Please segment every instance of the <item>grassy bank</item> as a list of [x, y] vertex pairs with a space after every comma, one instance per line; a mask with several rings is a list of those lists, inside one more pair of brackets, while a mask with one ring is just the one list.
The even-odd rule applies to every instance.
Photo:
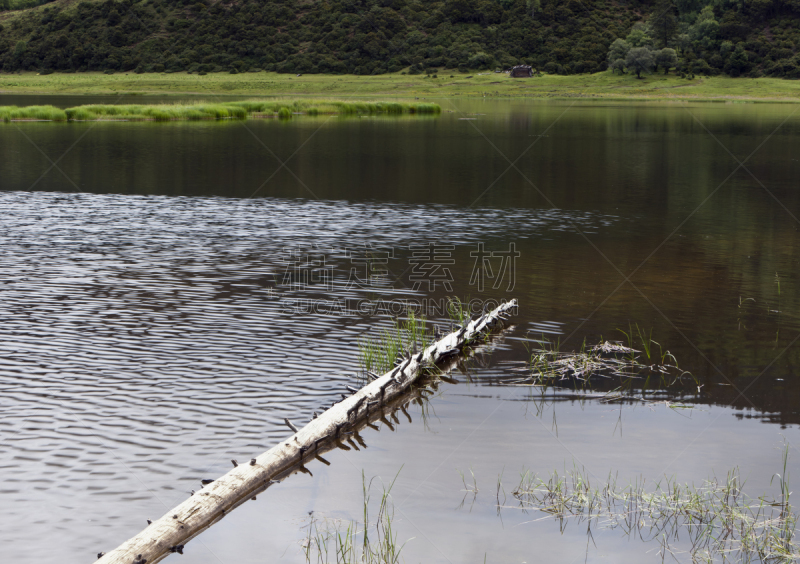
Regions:
[[30, 106], [26, 107], [0, 106], [0, 120], [7, 122], [17, 120], [83, 121], [106, 120], [142, 120], [163, 121], [219, 119], [246, 119], [250, 117], [274, 117], [286, 120], [297, 114], [311, 115], [336, 114], [342, 115], [407, 114], [435, 114], [441, 111], [439, 105], [423, 102], [380, 102], [325, 100], [256, 100], [217, 103], [173, 104], [102, 104], [84, 105], [62, 110], [52, 106]]
[[118, 74], [86, 73], [38, 75], [34, 73], [0, 74], [0, 93], [97, 94], [195, 94], [207, 96], [244, 95], [274, 96], [403, 97], [490, 97], [654, 99], [739, 100], [779, 100], [800, 101], [800, 81], [766, 78], [697, 77], [691, 80], [672, 75], [654, 74], [639, 80], [629, 75], [615, 75], [608, 72], [567, 76], [553, 75], [524, 79], [513, 79], [502, 73], [462, 74], [446, 72], [433, 79], [418, 75], [389, 74], [373, 76], [329, 75], [316, 74], [299, 76], [264, 72], [239, 74], [213, 73], [203, 76], [185, 73], [155, 74]]

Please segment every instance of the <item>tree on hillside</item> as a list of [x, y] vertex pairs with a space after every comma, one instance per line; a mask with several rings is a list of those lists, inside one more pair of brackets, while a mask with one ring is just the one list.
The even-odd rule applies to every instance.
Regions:
[[736, 47], [732, 54], [731, 54], [725, 67], [725, 71], [732, 77], [738, 77], [749, 69], [749, 60], [742, 44], [740, 42]]
[[700, 10], [704, 3], [702, 0], [674, 0], [677, 9], [679, 14], [689, 14]]
[[631, 47], [652, 47], [653, 43], [653, 38], [649, 35], [647, 27], [642, 22], [637, 22], [633, 27], [631, 31], [625, 40]]
[[715, 17], [712, 7], [709, 5], [703, 8], [694, 24], [689, 29], [689, 34], [692, 40], [701, 42], [704, 48], [709, 48], [711, 44], [715, 41], [719, 30], [719, 24]]
[[675, 50], [671, 48], [665, 48], [655, 53], [655, 63], [659, 66], [664, 69], [664, 74], [668, 74], [670, 68], [675, 67], [678, 63], [678, 58]]
[[611, 64], [617, 60], [622, 59], [624, 60], [631, 48], [631, 45], [623, 39], [618, 38], [610, 45], [606, 60]]
[[619, 58], [610, 63], [610, 67], [612, 71], [612, 73], [618, 70], [620, 74], [624, 74], [625, 68], [625, 59]]
[[727, 59], [727, 58], [734, 49], [735, 48], [734, 44], [730, 41], [723, 41], [720, 43], [719, 52], [723, 59]]
[[676, 16], [676, 9], [672, 0], [658, 0], [655, 4], [649, 20], [649, 24], [658, 40], [659, 40], [665, 48], [677, 31], [678, 27], [678, 20]]
[[541, 5], [540, 0], [527, 0], [526, 3], [527, 8], [531, 15], [531, 18], [535, 19], [536, 12], [540, 10]]
[[652, 52], [648, 47], [637, 47], [631, 49], [628, 53], [625, 60], [625, 65], [629, 72], [636, 72], [637, 78], [641, 78], [641, 72], [650, 72], [654, 64], [654, 60]]
[[710, 75], [712, 70], [709, 64], [703, 59], [695, 59], [691, 64], [691, 72], [694, 74], [705, 74], [706, 76]]
[[678, 35], [675, 42], [677, 47], [682, 53], [688, 50], [690, 50], [692, 45], [690, 36], [686, 32]]
[[626, 41], [618, 37], [610, 46], [607, 56], [607, 63], [612, 72], [619, 71], [621, 75], [624, 73], [625, 63], [625, 58], [632, 47]]

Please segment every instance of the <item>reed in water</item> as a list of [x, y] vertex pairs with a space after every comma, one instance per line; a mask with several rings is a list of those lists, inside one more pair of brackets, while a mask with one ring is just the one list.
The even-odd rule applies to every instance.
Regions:
[[0, 117], [4, 122], [17, 121], [97, 121], [101, 120], [150, 121], [191, 121], [229, 119], [268, 118], [290, 119], [297, 115], [410, 115], [421, 114], [434, 115], [441, 112], [440, 105], [424, 102], [396, 102], [374, 101], [370, 102], [335, 100], [299, 100], [273, 99], [215, 103], [135, 104], [93, 104], [61, 109], [50, 106], [32, 106], [26, 107], [0, 106]]

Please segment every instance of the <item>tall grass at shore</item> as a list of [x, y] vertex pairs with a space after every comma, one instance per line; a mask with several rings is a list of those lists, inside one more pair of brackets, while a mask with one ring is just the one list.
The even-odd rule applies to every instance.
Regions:
[[428, 103], [396, 102], [376, 102], [325, 100], [255, 100], [251, 101], [233, 102], [230, 104], [243, 107], [251, 114], [271, 114], [278, 115], [283, 108], [293, 114], [300, 113], [311, 115], [330, 114], [353, 115], [391, 114], [395, 115], [408, 114], [437, 114], [441, 112], [441, 107], [437, 104]]
[[102, 104], [84, 105], [65, 110], [69, 120], [82, 120], [89, 121], [103, 119], [147, 120], [158, 121], [221, 119], [246, 119], [247, 111], [242, 107], [226, 104], [199, 103], [201, 104], [122, 105]]
[[296, 115], [367, 115], [386, 114], [390, 115], [437, 114], [441, 112], [440, 106], [431, 103], [401, 102], [358, 102], [335, 100], [287, 100], [273, 99], [217, 103], [161, 104], [99, 104], [83, 105], [62, 110], [51, 106], [34, 106], [19, 108], [15, 106], [0, 106], [0, 119], [6, 122], [16, 120], [83, 121], [111, 120], [146, 121], [187, 121], [233, 119], [246, 119], [250, 117], [276, 117], [280, 119], [289, 119]]
[[0, 120], [7, 122], [15, 120], [27, 120], [68, 121], [68, 116], [65, 111], [46, 104], [45, 106], [29, 106], [20, 108], [16, 106], [0, 106]]

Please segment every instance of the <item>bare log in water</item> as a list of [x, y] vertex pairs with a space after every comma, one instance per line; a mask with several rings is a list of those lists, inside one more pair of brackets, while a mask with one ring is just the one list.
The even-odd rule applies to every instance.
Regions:
[[[515, 299], [500, 305], [490, 312], [467, 322], [458, 330], [443, 337], [418, 354], [408, 357], [391, 371], [379, 377], [312, 420], [287, 439], [246, 463], [236, 464], [227, 474], [213, 481], [204, 481], [203, 488], [159, 519], [149, 523], [144, 530], [115, 549], [99, 557], [98, 564], [153, 564], [173, 552], [182, 552], [185, 543], [223, 517], [233, 509], [287, 475], [299, 471], [310, 473], [304, 466], [305, 462], [316, 459], [328, 464], [320, 455], [334, 448], [358, 448], [355, 441], [364, 446], [357, 429], [372, 425], [371, 421], [382, 420], [391, 427], [384, 414], [387, 407], [397, 408], [398, 399], [418, 377], [424, 368], [440, 364], [477, 337], [490, 331], [518, 305]], [[286, 425], [294, 430], [294, 425], [286, 419]]]

